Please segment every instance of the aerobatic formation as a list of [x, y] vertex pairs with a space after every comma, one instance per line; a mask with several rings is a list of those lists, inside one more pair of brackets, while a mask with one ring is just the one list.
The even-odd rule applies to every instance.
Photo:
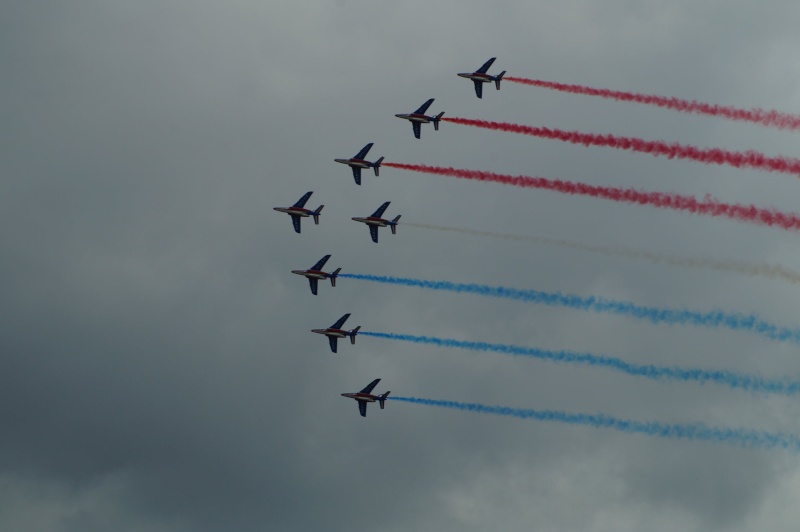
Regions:
[[[650, 307], [626, 301], [517, 288], [339, 272], [343, 270], [322, 271], [331, 255], [326, 254], [309, 268], [290, 272], [307, 278], [312, 295], [317, 296], [319, 280], [329, 280], [333, 288], [338, 278], [366, 281], [485, 296], [606, 313], [672, 325], [689, 325], [750, 331], [772, 341], [800, 343], [800, 329], [771, 323], [754, 314]], [[800, 229], [800, 214], [749, 205], [723, 203], [706, 195], [703, 199], [665, 192], [650, 192], [528, 176], [513, 176], [478, 170], [387, 162], [382, 155], [373, 162], [366, 159], [374, 143], [369, 142], [351, 158], [334, 158], [335, 162], [350, 166], [355, 184], [361, 186], [362, 170], [372, 169], [377, 178], [381, 167], [504, 184], [690, 212], [794, 230]], [[558, 351], [514, 345], [361, 330], [361, 325], [349, 330], [343, 328], [351, 313], [344, 314], [329, 327], [310, 331], [328, 337], [330, 351], [337, 353], [339, 339], [349, 338], [354, 345], [357, 335], [482, 352], [489, 352], [614, 370], [629, 376], [659, 381], [710, 382], [737, 389], [787, 395], [800, 394], [800, 381], [787, 378], [770, 378], [725, 370], [636, 364], [619, 358], [586, 352]], [[560, 140], [586, 146], [601, 146], [710, 163], [800, 175], [800, 160], [780, 156], [768, 157], [755, 151], [735, 152], [626, 137], [594, 134], [491, 121], [426, 114], [433, 101], [432, 97], [412, 113], [394, 115], [411, 122], [414, 136], [420, 140], [422, 124], [432, 123], [435, 131], [444, 122]], [[587, 414], [515, 408], [433, 399], [393, 396], [391, 400], [438, 407], [542, 421], [553, 421], [662, 437], [701, 440], [762, 449], [780, 448], [800, 452], [800, 436], [741, 428], [708, 426], [700, 422], [677, 424], [620, 419], [608, 414]], [[783, 129], [800, 129], [800, 117], [775, 111], [745, 110], [678, 99], [506, 76], [505, 70], [496, 75], [487, 74], [496, 58], [492, 57], [475, 71], [456, 74], [473, 82], [475, 95], [482, 100], [484, 83], [493, 83], [499, 91], [502, 78], [518, 84], [658, 106], [663, 108], [740, 120]], [[777, 265], [745, 263], [715, 259], [665, 256], [649, 252], [574, 243], [543, 237], [511, 235], [476, 230], [420, 224], [408, 224], [413, 227], [558, 245], [585, 251], [646, 260], [676, 266], [707, 268], [799, 283], [800, 274]], [[368, 226], [372, 242], [378, 243], [378, 228], [387, 227], [396, 235], [400, 214], [391, 219], [383, 217], [391, 202], [387, 200], [369, 216], [350, 218]], [[366, 417], [368, 403], [377, 402], [383, 410], [391, 392], [372, 394], [381, 379], [376, 378], [360, 391], [340, 394], [357, 402], [360, 416]], [[315, 211], [304, 207], [313, 192], [309, 191], [290, 207], [273, 207], [277, 211], [289, 214], [296, 234], [301, 232], [301, 219], [311, 217], [318, 226], [322, 204]]]

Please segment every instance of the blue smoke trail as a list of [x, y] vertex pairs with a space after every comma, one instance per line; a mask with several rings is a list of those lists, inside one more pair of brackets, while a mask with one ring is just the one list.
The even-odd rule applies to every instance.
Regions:
[[476, 294], [481, 296], [503, 298], [543, 304], [565, 306], [570, 308], [623, 315], [651, 321], [652, 323], [687, 324], [710, 327], [720, 327], [736, 330], [745, 330], [754, 332], [772, 340], [800, 343], [800, 330], [776, 325], [763, 320], [756, 315], [747, 315], [716, 310], [705, 312], [641, 306], [630, 302], [610, 300], [593, 296], [584, 297], [556, 292], [551, 293], [535, 290], [524, 290], [507, 287], [482, 285], [470, 283], [459, 283], [359, 274], [339, 274], [339, 277], [383, 283], [418, 287], [427, 289]]
[[654, 380], [667, 380], [692, 381], [702, 384], [709, 382], [745, 390], [790, 395], [800, 393], [800, 382], [783, 379], [768, 379], [755, 375], [739, 374], [725, 370], [709, 370], [689, 368], [663, 367], [652, 365], [639, 365], [616, 358], [590, 354], [565, 351], [552, 351], [535, 348], [503, 344], [497, 344], [431, 337], [389, 333], [363, 331], [358, 334], [374, 337], [434, 345], [440, 347], [461, 348], [475, 351], [494, 352], [515, 356], [526, 356], [561, 363], [580, 364], [613, 369], [634, 376], [638, 376]]
[[601, 428], [609, 428], [623, 432], [643, 434], [660, 437], [726, 443], [746, 448], [772, 449], [780, 448], [796, 452], [800, 451], [800, 439], [796, 435], [737, 428], [712, 427], [702, 423], [668, 424], [653, 421], [647, 422], [622, 419], [600, 413], [596, 414], [572, 413], [550, 410], [521, 409], [517, 408], [421, 398], [396, 396], [390, 396], [388, 400], [398, 401], [460, 410], [544, 421], [550, 421]]

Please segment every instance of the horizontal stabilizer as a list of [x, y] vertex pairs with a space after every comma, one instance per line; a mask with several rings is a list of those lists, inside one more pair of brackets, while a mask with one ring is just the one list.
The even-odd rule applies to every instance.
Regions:
[[380, 408], [384, 410], [385, 402], [385, 401], [391, 392], [389, 391], [388, 391], [383, 394], [379, 396], [379, 400]]
[[335, 271], [330, 274], [330, 278], [331, 284], [334, 288], [336, 285], [336, 279], [338, 275], [341, 270], [341, 268], [337, 268]]
[[439, 123], [441, 119], [444, 114], [444, 112], [440, 112], [433, 120], [434, 127], [438, 132], [439, 127]]
[[350, 335], [351, 344], [355, 344], [355, 338], [357, 334], [361, 327], [362, 326], [357, 326], [356, 328], [351, 331], [350, 330], [349, 337]]
[[373, 162], [373, 167], [375, 175], [375, 176], [379, 176], [379, 169], [381, 164], [384, 159], [383, 155], [374, 164]]
[[502, 78], [506, 72], [507, 71], [502, 71], [497, 77], [496, 75], [495, 81], [496, 89], [499, 90], [500, 90], [500, 83]]
[[323, 210], [324, 205], [320, 205], [320, 206], [317, 210], [312, 212], [312, 214], [315, 224], [319, 225], [319, 218], [322, 208]]

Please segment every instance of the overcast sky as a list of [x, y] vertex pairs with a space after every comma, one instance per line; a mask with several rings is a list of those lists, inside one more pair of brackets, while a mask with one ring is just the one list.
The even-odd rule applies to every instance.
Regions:
[[[796, 212], [797, 177], [580, 146], [445, 123], [415, 140], [409, 123], [395, 118], [434, 97], [431, 113], [745, 150], [800, 157], [799, 133], [505, 83], [499, 92], [487, 85], [479, 101], [469, 81], [455, 76], [497, 56], [489, 72], [800, 113], [799, 5], [788, 1], [593, 1], [531, 2], [313, 0], [304, 2], [109, 1], [11, 2], [0, 8], [0, 529], [50, 531], [472, 530], [705, 531], [794, 530], [800, 521], [797, 453], [655, 437], [392, 402], [361, 419], [354, 401], [341, 397], [380, 377], [376, 392], [517, 407], [606, 414], [624, 418], [800, 433], [797, 399], [738, 391], [712, 384], [649, 381], [608, 370], [358, 336], [331, 354], [325, 338], [309, 333], [351, 312], [348, 328], [587, 352], [637, 363], [718, 369], [796, 380], [800, 374], [800, 347], [741, 331], [652, 324], [628, 317], [344, 279], [312, 296], [305, 280], [290, 273], [332, 253], [328, 270], [476, 283], [607, 297], [655, 307], [751, 312], [780, 325], [800, 327], [800, 286], [761, 277], [663, 264], [548, 245], [409, 227], [402, 223], [433, 224], [687, 257], [774, 263], [800, 270], [800, 236], [784, 230], [639, 206], [383, 168], [379, 178], [365, 171], [357, 188], [348, 168], [333, 162], [374, 141], [370, 159], [460, 167], [718, 198]], [[325, 204], [320, 226], [304, 220], [301, 235], [273, 207], [290, 205], [311, 189], [310, 208]], [[388, 217], [403, 214], [396, 236], [382, 228], [377, 246], [353, 216], [366, 216], [389, 200]]]

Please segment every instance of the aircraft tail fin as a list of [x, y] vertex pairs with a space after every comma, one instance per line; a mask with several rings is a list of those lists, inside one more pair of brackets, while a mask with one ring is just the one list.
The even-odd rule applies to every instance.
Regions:
[[311, 213], [313, 217], [315, 224], [319, 225], [319, 218], [322, 208], [323, 210], [324, 205], [320, 205], [320, 207]]
[[441, 119], [444, 114], [444, 112], [440, 112], [436, 117], [434, 117], [432, 121], [434, 125], [434, 129], [438, 131], [439, 127], [439, 123]]
[[351, 340], [351, 344], [355, 344], [355, 338], [357, 334], [361, 327], [362, 326], [357, 326], [357, 327], [349, 332], [350, 340]]
[[379, 176], [379, 169], [381, 164], [384, 159], [383, 155], [374, 164], [373, 162], [373, 167], [375, 175], [375, 176]]
[[496, 89], [499, 90], [500, 90], [500, 83], [503, 76], [505, 75], [506, 71], [502, 71], [499, 75], [496, 76], [495, 81]]
[[336, 287], [336, 278], [341, 270], [341, 268], [337, 268], [335, 271], [330, 274], [330, 279], [332, 287]]
[[388, 391], [383, 394], [380, 395], [378, 401], [379, 399], [380, 408], [384, 410], [385, 401], [391, 392], [389, 391]]
[[392, 234], [396, 234], [398, 220], [401, 218], [401, 215], [397, 215], [391, 222], [390, 226], [392, 233]]

